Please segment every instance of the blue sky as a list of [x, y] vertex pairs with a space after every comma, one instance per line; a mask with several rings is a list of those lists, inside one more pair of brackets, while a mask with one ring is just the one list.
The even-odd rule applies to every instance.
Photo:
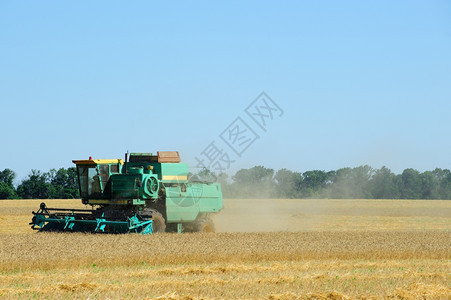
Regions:
[[[329, 170], [366, 164], [379, 169], [383, 164], [397, 173], [411, 167], [422, 171], [437, 168], [451, 168], [450, 110], [451, 106], [451, 3], [447, 1], [213, 1], [180, 1], [164, 2], [136, 1], [127, 4], [117, 1], [74, 2], [46, 1], [0, 1], [0, 101], [1, 105], [0, 170], [11, 168], [16, 172], [18, 181], [26, 177], [32, 168], [47, 172], [50, 168], [69, 167], [72, 159], [97, 158], [122, 158], [125, 152], [154, 152], [158, 150], [179, 150], [184, 161], [195, 168], [196, 160], [212, 141], [235, 162], [226, 169], [231, 175], [238, 169], [261, 165], [275, 169], [286, 168], [301, 172], [314, 169]], [[260, 137], [238, 157], [221, 139], [220, 135], [239, 116]], [[266, 133], [251, 120], [244, 110], [263, 90], [284, 112], [269, 120]]]

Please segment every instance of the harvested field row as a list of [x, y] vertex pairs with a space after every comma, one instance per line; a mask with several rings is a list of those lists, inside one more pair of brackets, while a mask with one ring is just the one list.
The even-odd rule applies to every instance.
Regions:
[[191, 263], [172, 265], [148, 265], [144, 263], [127, 266], [119, 266], [101, 267], [94, 265], [87, 267], [57, 270], [37, 270], [18, 272], [0, 275], [0, 297], [13, 299], [34, 298], [61, 298], [65, 297], [85, 299], [89, 298], [114, 299], [134, 298], [145, 299], [310, 299], [379, 299], [383, 298], [392, 299], [449, 299], [451, 291], [448, 285], [450, 263], [446, 260], [332, 260], [319, 260], [227, 263]]
[[46, 233], [14, 235], [0, 235], [0, 270], [7, 271], [22, 269], [33, 269], [71, 267], [83, 267], [95, 264], [100, 266], [128, 265], [143, 262], [149, 264], [175, 264], [197, 262], [207, 262], [275, 261], [311, 259], [426, 259], [450, 259], [451, 234], [447, 231], [415, 232], [309, 232], [287, 233], [246, 233], [194, 234], [163, 234], [147, 236], [68, 233]]

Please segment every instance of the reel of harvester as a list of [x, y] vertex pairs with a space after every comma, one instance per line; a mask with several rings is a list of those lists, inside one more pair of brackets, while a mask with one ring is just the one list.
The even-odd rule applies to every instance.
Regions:
[[33, 211], [33, 217], [30, 223], [32, 229], [43, 231], [68, 231], [91, 232], [116, 233], [121, 233], [134, 232], [142, 234], [152, 234], [152, 220], [143, 219], [140, 215], [136, 214], [129, 216], [122, 216], [118, 215], [114, 216], [105, 216], [105, 211], [100, 210], [78, 209], [64, 209], [48, 208], [44, 202], [40, 204], [40, 209], [36, 212]]

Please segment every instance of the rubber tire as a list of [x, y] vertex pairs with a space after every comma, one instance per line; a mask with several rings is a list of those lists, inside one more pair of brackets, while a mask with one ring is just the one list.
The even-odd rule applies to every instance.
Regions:
[[166, 223], [164, 218], [162, 214], [156, 211], [152, 212], [152, 221], [153, 219], [152, 229], [153, 233], [164, 233], [166, 230]]
[[199, 232], [210, 233], [214, 233], [215, 231], [215, 226], [212, 220], [210, 219], [202, 219], [197, 222], [195, 226], [195, 231]]

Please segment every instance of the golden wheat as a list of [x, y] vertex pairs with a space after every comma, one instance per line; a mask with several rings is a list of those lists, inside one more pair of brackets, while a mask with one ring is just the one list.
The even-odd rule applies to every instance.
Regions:
[[[44, 298], [58, 299], [65, 297], [84, 299], [90, 298], [111, 299], [137, 298], [146, 299], [378, 299], [451, 299], [451, 221], [451, 201], [410, 201], [326, 200], [313, 208], [314, 200], [281, 200], [281, 207], [274, 207], [274, 200], [251, 200], [225, 200], [226, 208], [215, 220], [221, 232], [216, 234], [163, 234], [147, 236], [68, 233], [37, 233], [29, 229], [30, 211], [38, 209], [40, 201], [0, 201], [0, 299]], [[277, 231], [292, 223], [310, 225], [297, 232], [241, 232], [248, 222], [250, 231], [265, 231], [264, 218], [267, 224], [267, 231]], [[62, 207], [82, 206], [79, 201], [51, 200], [49, 206]], [[256, 205], [255, 214], [243, 214], [249, 203]]]
[[450, 257], [451, 235], [445, 231], [433, 232], [310, 232], [288, 233], [229, 233], [207, 234], [164, 234], [144, 236], [134, 235], [118, 235], [69, 233], [51, 233], [0, 235], [0, 270], [4, 270], [71, 267], [84, 267], [94, 264], [100, 266], [131, 265], [142, 262], [153, 265], [168, 264], [227, 262], [246, 262], [318, 259], [445, 259]]

